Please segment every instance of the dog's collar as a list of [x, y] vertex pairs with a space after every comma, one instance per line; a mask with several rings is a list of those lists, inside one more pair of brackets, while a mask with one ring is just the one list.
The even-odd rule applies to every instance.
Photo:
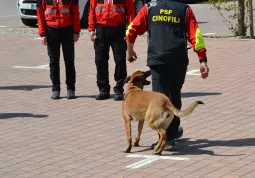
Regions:
[[132, 86], [132, 88], [131, 86], [125, 95], [125, 99], [129, 93], [133, 90], [135, 89], [142, 90], [142, 89], [136, 86]]
[[133, 86], [129, 89], [137, 89], [142, 90], [142, 89], [136, 86]]
[[133, 86], [128, 89], [130, 90], [135, 90], [133, 89], [140, 90], [144, 90], [136, 86]]

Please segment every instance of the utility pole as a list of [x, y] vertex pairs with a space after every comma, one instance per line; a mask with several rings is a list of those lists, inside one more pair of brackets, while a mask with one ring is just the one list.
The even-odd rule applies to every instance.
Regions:
[[254, 38], [254, 33], [253, 18], [253, 2], [252, 1], [254, 0], [249, 0], [249, 21], [250, 25], [249, 23], [250, 29], [250, 38]]

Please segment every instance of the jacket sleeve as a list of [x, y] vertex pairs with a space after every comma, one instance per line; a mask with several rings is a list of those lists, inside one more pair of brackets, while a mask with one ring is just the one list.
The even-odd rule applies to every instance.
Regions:
[[127, 21], [128, 25], [132, 22], [135, 16], [135, 12], [134, 1], [132, 0], [126, 0], [125, 3], [125, 8], [127, 17]]
[[81, 29], [80, 28], [80, 19], [79, 4], [79, 0], [72, 0], [71, 13], [72, 11], [73, 21], [73, 26], [74, 32], [75, 34], [79, 34]]
[[95, 0], [90, 0], [90, 5], [89, 14], [88, 31], [91, 32], [89, 31], [93, 31], [95, 30], [96, 18], [95, 10], [97, 3], [97, 1]]
[[148, 25], [147, 24], [147, 5], [145, 5], [139, 12], [132, 22], [129, 25], [126, 31], [126, 40], [131, 43], [134, 43], [138, 35], [140, 35], [144, 34], [147, 30]]
[[207, 60], [206, 51], [204, 40], [202, 34], [200, 30], [194, 14], [191, 8], [188, 8], [186, 12], [186, 30], [188, 38], [189, 44], [190, 42], [194, 50], [194, 52], [196, 52], [200, 61], [200, 62], [206, 60]]
[[46, 6], [45, 5], [45, 0], [37, 0], [37, 5], [36, 9], [38, 21], [38, 32], [41, 37], [46, 36], [46, 23], [44, 14]]

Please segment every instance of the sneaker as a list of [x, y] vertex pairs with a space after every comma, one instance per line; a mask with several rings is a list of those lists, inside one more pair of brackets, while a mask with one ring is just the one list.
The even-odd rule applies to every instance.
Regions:
[[114, 98], [115, 101], [121, 101], [125, 98], [124, 97], [123, 93], [115, 93]]
[[68, 90], [67, 93], [67, 99], [75, 99], [75, 92], [72, 90]]
[[101, 93], [99, 94], [94, 98], [97, 100], [105, 100], [110, 98], [110, 94], [108, 93], [99, 92]]
[[164, 149], [164, 151], [172, 151], [176, 150], [176, 145], [174, 140], [170, 140], [172, 141], [168, 141]]
[[[177, 139], [181, 138], [183, 134], [183, 129], [184, 128], [180, 127], [179, 126], [178, 131], [175, 136], [173, 140], [169, 140], [167, 143], [166, 147], [165, 148], [166, 151], [167, 147], [172, 146], [174, 145], [175, 147], [175, 142], [173, 142]], [[158, 142], [155, 143], [154, 142], [151, 146], [152, 151], [153, 150], [155, 146], [156, 146]]]
[[60, 91], [53, 91], [51, 98], [51, 99], [55, 100], [60, 99]]
[[[172, 151], [176, 149], [176, 147], [175, 140], [172, 140], [168, 141], [164, 149], [164, 151]], [[152, 151], [158, 143], [157, 141], [155, 144], [154, 142], [151, 146]]]

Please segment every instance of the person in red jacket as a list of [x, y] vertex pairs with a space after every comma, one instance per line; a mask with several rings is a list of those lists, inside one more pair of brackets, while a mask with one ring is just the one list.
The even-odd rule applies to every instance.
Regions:
[[[188, 58], [187, 45], [187, 41], [192, 44], [194, 50], [198, 56], [200, 64], [201, 77], [204, 79], [208, 77], [209, 69], [207, 65], [207, 60], [205, 44], [196, 19], [191, 9], [188, 5], [178, 2], [178, 0], [152, 0], [143, 7], [129, 26], [126, 32], [126, 38], [128, 49], [127, 61], [131, 62], [135, 61], [137, 57], [133, 49], [134, 43], [138, 35], [141, 35], [148, 31], [148, 51], [147, 64], [150, 69], [152, 76], [152, 89], [153, 91], [162, 93], [169, 97], [175, 107], [181, 109], [182, 104], [181, 99], [181, 90], [184, 83], [186, 73], [189, 60]], [[175, 116], [173, 120], [167, 129], [167, 137], [168, 141], [165, 150], [172, 150], [175, 146], [175, 140], [179, 138], [183, 135], [183, 130], [180, 126], [180, 118]], [[157, 144], [153, 143], [152, 148]]]
[[124, 85], [124, 81], [127, 75], [126, 64], [126, 51], [127, 49], [125, 39], [126, 24], [130, 24], [134, 17], [134, 0], [90, 0], [89, 23], [88, 31], [90, 32], [90, 39], [94, 42], [95, 56], [95, 60], [97, 71], [97, 85], [99, 89], [100, 93], [96, 96], [96, 100], [102, 100], [110, 98], [109, 72], [108, 70], [109, 50], [111, 45], [116, 66], [115, 67], [115, 71], [114, 78], [116, 82], [114, 89], [114, 100], [123, 100]]
[[78, 41], [79, 37], [80, 29], [80, 17], [78, 0], [37, 0], [37, 9], [38, 24], [39, 34], [42, 39], [42, 44], [47, 45], [48, 55], [50, 59], [50, 77], [53, 85], [52, 90], [53, 93], [51, 97], [53, 99], [60, 99], [60, 69], [59, 65], [60, 57], [60, 45], [62, 45], [63, 57], [64, 57], [66, 74], [67, 95], [67, 99], [75, 99], [75, 92], [76, 74], [74, 62], [74, 43]]

